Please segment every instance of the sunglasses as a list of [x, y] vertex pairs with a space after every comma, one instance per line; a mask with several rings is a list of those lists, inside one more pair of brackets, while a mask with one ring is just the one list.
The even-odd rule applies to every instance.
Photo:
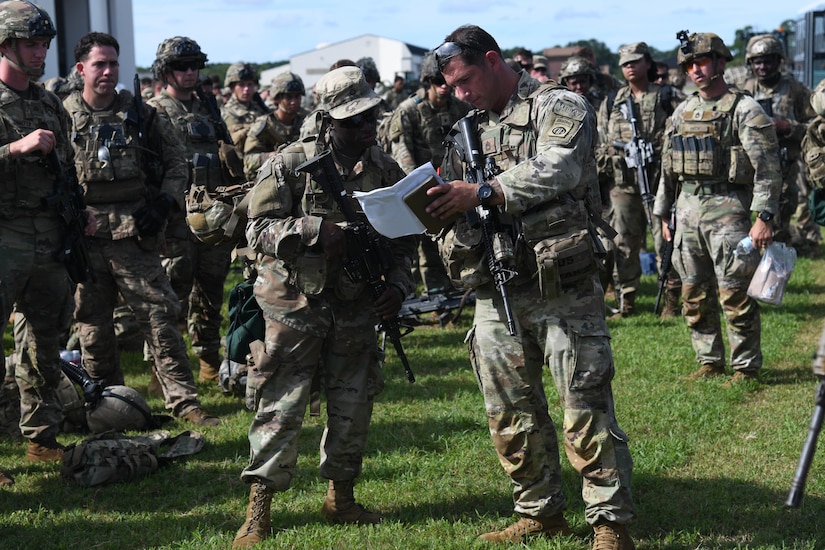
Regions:
[[357, 129], [369, 124], [377, 124], [378, 116], [377, 110], [373, 108], [365, 112], [344, 119], [338, 120], [338, 124], [343, 128], [352, 129]]
[[445, 79], [442, 75], [437, 75], [439, 76], [432, 77], [429, 82], [433, 85], [437, 86], [441, 86], [446, 84], [446, 80]]
[[662, 73], [658, 74], [657, 75], [657, 79], [664, 79], [668, 78], [669, 74], [667, 73], [660, 74]]
[[478, 52], [485, 53], [483, 49], [457, 42], [445, 42], [434, 50], [434, 54], [437, 66], [441, 70], [444, 68], [449, 60], [459, 55], [466, 50], [472, 50]]
[[184, 72], [188, 70], [196, 71], [202, 68], [201, 62], [197, 61], [178, 61], [170, 64], [170, 68], [175, 71]]

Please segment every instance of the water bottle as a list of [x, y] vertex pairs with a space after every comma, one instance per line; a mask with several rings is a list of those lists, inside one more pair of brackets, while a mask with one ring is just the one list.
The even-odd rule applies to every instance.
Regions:
[[755, 249], [753, 242], [750, 236], [746, 236], [738, 243], [735, 252], [737, 256], [747, 255], [754, 251]]

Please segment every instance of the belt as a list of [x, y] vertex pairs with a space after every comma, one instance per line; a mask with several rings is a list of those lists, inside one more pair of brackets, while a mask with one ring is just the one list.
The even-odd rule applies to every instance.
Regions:
[[726, 182], [709, 183], [693, 182], [684, 182], [682, 185], [682, 192], [686, 194], [704, 196], [709, 195], [726, 194], [743, 188], [743, 186], [733, 184]]

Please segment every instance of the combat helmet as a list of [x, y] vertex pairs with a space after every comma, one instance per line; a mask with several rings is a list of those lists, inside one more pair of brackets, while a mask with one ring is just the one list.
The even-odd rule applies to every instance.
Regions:
[[778, 55], [780, 59], [784, 59], [784, 49], [778, 38], [772, 34], [761, 34], [751, 37], [747, 44], [746, 53], [746, 61], [749, 65], [753, 58], [771, 55]]
[[224, 81], [224, 87], [230, 87], [234, 84], [241, 81], [252, 81], [258, 84], [258, 75], [256, 70], [251, 64], [239, 62], [238, 63], [234, 63], [228, 67]]
[[428, 52], [423, 59], [420, 74], [420, 81], [425, 84], [429, 84], [431, 80], [440, 74], [435, 61], [435, 56], [433, 52]]
[[8, 0], [0, 3], [0, 45], [9, 39], [41, 37], [50, 39], [56, 36], [56, 29], [48, 13], [37, 5], [27, 1], [17, 0]]
[[586, 58], [579, 56], [571, 56], [563, 62], [560, 69], [559, 78], [561, 84], [566, 84], [566, 79], [573, 76], [582, 75], [587, 75], [594, 81], [596, 74], [596, 70], [592, 63]]
[[280, 94], [297, 93], [305, 96], [305, 87], [303, 81], [297, 74], [289, 72], [285, 72], [277, 75], [272, 78], [270, 88], [270, 93], [272, 97], [276, 97]]
[[682, 31], [677, 34], [677, 38], [682, 42], [677, 53], [677, 63], [682, 66], [691, 61], [696, 57], [710, 55], [724, 58], [728, 61], [732, 61], [733, 57], [730, 51], [719, 36], [713, 33], [694, 33], [687, 37], [687, 31]]
[[164, 75], [173, 63], [181, 61], [194, 61], [199, 64], [199, 68], [203, 68], [207, 60], [207, 56], [202, 52], [200, 47], [197, 42], [187, 37], [178, 36], [161, 41], [157, 49], [156, 58], [152, 66], [153, 73], [156, 79], [163, 81]]
[[[31, 2], [19, 0], [8, 0], [0, 3], [0, 45], [11, 39], [22, 39], [41, 38], [52, 39], [56, 34], [56, 29], [48, 13], [43, 9]], [[44, 73], [45, 63], [38, 69], [33, 69], [19, 64], [19, 55], [17, 60], [8, 59], [11, 63], [31, 77], [38, 78]]]
[[377, 68], [377, 65], [372, 57], [364, 57], [357, 60], [356, 65], [363, 71], [365, 80], [369, 83], [376, 83], [380, 82], [380, 74]]
[[86, 416], [87, 426], [92, 433], [100, 433], [110, 430], [120, 431], [133, 430], [145, 430], [154, 426], [155, 422], [144, 398], [135, 389], [125, 386], [119, 385], [107, 386], [103, 391], [100, 399], [94, 407], [87, 411]]

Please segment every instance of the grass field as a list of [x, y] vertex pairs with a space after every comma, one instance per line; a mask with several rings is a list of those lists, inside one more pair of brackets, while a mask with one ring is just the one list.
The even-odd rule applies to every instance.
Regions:
[[[630, 528], [639, 549], [749, 548], [754, 549], [825, 549], [825, 448], [815, 456], [801, 510], [786, 509], [784, 503], [813, 411], [816, 382], [809, 365], [825, 316], [825, 259], [800, 259], [781, 307], [763, 307], [764, 384], [724, 387], [723, 380], [687, 381], [684, 377], [696, 367], [684, 320], [661, 321], [652, 314], [655, 278], [644, 276], [638, 316], [610, 322], [617, 370], [614, 388], [619, 423], [628, 434], [635, 464], [633, 486], [639, 520]], [[483, 405], [468, 364], [463, 338], [472, 317], [466, 314], [457, 327], [419, 327], [403, 341], [418, 381], [410, 385], [391, 350], [385, 366], [387, 385], [377, 402], [363, 472], [355, 490], [359, 501], [385, 514], [385, 524], [362, 528], [327, 525], [318, 514], [327, 483], [316, 475], [323, 419], [307, 417], [300, 441], [301, 454], [292, 490], [275, 496], [272, 517], [275, 534], [263, 548], [364, 549], [460, 549], [484, 546], [474, 541], [479, 533], [507, 525], [513, 518], [509, 483], [494, 454], [484, 418]], [[202, 429], [208, 442], [201, 453], [132, 483], [83, 490], [60, 479], [58, 465], [24, 463], [25, 443], [0, 439], [0, 466], [15, 475], [16, 485], [0, 492], [0, 549], [92, 548], [228, 548], [243, 519], [249, 489], [238, 480], [248, 456], [247, 431], [251, 416], [240, 399], [222, 395], [216, 386], [200, 385], [201, 397], [209, 411], [222, 417], [222, 426]], [[529, 548], [583, 550], [591, 546], [590, 530], [584, 523], [579, 479], [563, 458], [567, 516], [576, 534], [567, 538], [529, 541]], [[124, 357], [127, 383], [143, 392], [150, 378], [139, 354]], [[560, 411], [550, 379], [546, 381], [552, 416], [558, 420]], [[166, 428], [176, 434], [192, 426], [174, 422]], [[79, 440], [79, 434], [60, 436], [64, 444]], [[155, 412], [162, 412], [162, 401], [149, 399]]]

